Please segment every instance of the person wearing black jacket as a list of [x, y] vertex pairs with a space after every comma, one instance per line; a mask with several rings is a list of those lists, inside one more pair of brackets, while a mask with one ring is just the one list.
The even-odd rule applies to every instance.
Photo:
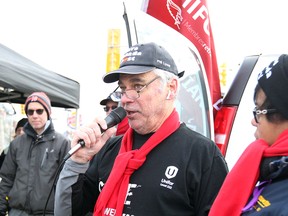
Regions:
[[[27, 118], [24, 118], [20, 119], [17, 123], [17, 124], [15, 128], [15, 134], [14, 138], [15, 138], [20, 135], [24, 133], [24, 126], [28, 121], [28, 119]], [[1, 168], [3, 163], [8, 150], [8, 148], [5, 148], [2, 152], [0, 156], [0, 168]]]
[[[0, 172], [0, 215], [5, 216], [9, 206], [10, 207], [9, 216], [19, 216], [42, 215], [44, 210], [48, 195], [53, 183], [56, 171], [59, 165], [70, 148], [70, 141], [61, 134], [55, 131], [52, 121], [50, 117], [51, 113], [51, 105], [50, 100], [46, 94], [42, 92], [34, 92], [26, 99], [25, 108], [25, 112], [28, 118], [28, 122], [24, 127], [24, 134], [15, 138], [10, 144], [9, 148]], [[46, 215], [54, 215], [54, 192], [47, 205]]]
[[288, 162], [287, 158], [288, 154], [288, 93], [288, 58], [288, 54], [282, 54], [279, 58], [275, 59], [258, 74], [258, 81], [255, 88], [254, 95], [254, 99], [255, 107], [252, 111], [253, 115], [251, 122], [255, 129], [255, 136], [256, 140], [249, 144], [227, 176], [214, 202], [210, 211], [209, 216], [240, 216], [269, 216], [267, 215], [279, 216], [288, 215], [288, 209], [287, 205], [288, 199], [287, 195], [288, 183]]
[[121, 104], [126, 112], [130, 127], [124, 135], [111, 137], [115, 131], [114, 127], [107, 130], [102, 134], [99, 125], [104, 129], [108, 126], [103, 119], [99, 119], [87, 126], [81, 127], [74, 135], [72, 143], [73, 148], [81, 138], [85, 143], [85, 147], [80, 149], [67, 160], [61, 172], [56, 186], [55, 203], [55, 216], [84, 215], [128, 215], [132, 216], [163, 215], [199, 216], [208, 215], [210, 207], [220, 188], [227, 173], [227, 167], [223, 157], [214, 142], [200, 134], [189, 129], [185, 124], [180, 122], [179, 117], [174, 105], [179, 87], [179, 78], [183, 76], [183, 72], [179, 73], [173, 59], [163, 47], [153, 43], [135, 45], [125, 54], [119, 69], [108, 73], [103, 79], [106, 83], [118, 81], [120, 91], [114, 92], [110, 95], [121, 99]]

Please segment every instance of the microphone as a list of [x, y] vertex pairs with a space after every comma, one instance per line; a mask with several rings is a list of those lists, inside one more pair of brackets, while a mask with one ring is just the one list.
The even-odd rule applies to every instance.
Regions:
[[[108, 116], [106, 116], [105, 120], [107, 125], [107, 129], [105, 130], [100, 127], [101, 131], [101, 133], [105, 132], [108, 129], [120, 123], [126, 116], [126, 112], [124, 108], [122, 107], [117, 107], [116, 109], [112, 110]], [[77, 145], [74, 146], [67, 154], [64, 158], [64, 161], [71, 157], [74, 153], [80, 149], [80, 148], [85, 146], [85, 143], [82, 139], [78, 141]]]

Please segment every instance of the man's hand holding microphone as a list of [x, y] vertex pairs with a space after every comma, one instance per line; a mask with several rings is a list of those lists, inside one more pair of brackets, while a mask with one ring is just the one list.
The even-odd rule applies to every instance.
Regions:
[[91, 159], [105, 144], [108, 139], [115, 134], [116, 130], [114, 126], [121, 122], [126, 116], [126, 112], [123, 107], [119, 107], [114, 110], [104, 119], [96, 118], [91, 124], [82, 127], [74, 133], [72, 142], [71, 143], [71, 149], [65, 157], [64, 160], [67, 160], [70, 156], [73, 161], [79, 163], [86, 163], [91, 160]]

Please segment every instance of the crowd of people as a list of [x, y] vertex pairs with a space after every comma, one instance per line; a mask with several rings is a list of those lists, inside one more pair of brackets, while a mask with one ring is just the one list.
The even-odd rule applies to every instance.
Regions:
[[[284, 54], [259, 72], [258, 79], [253, 98], [255, 104], [251, 124], [256, 128], [255, 139], [242, 154], [233, 168], [229, 172], [225, 159], [216, 145], [212, 140], [190, 129], [185, 123], [181, 122], [175, 104], [179, 90], [181, 77], [186, 74], [179, 72], [174, 60], [164, 47], [152, 42], [132, 46], [124, 55], [119, 68], [104, 75], [102, 80], [106, 83], [117, 83], [117, 88], [100, 102], [107, 116], [120, 105], [128, 115], [118, 125], [107, 129], [105, 118], [97, 118], [89, 124], [81, 127], [76, 130], [71, 141], [61, 134], [55, 131], [51, 116], [51, 102], [49, 97], [41, 90], [28, 96], [25, 105], [26, 118], [19, 121], [15, 129], [15, 137], [10, 144], [0, 171], [0, 215], [18, 216], [49, 215], [61, 216], [108, 215], [120, 216], [125, 215], [167, 215], [227, 216], [286, 215], [288, 210], [286, 206], [287, 200], [285, 191], [288, 179], [288, 98], [285, 88], [288, 92], [288, 55]], [[59, 176], [57, 171], [62, 161], [72, 148], [78, 145], [79, 141], [83, 141], [86, 145], [74, 152], [64, 164]], [[57, 177], [57, 185], [53, 184]], [[49, 198], [49, 192], [53, 189]]]

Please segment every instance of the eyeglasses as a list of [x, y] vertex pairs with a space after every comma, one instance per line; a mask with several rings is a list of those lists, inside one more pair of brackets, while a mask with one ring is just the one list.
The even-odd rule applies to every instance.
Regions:
[[45, 109], [38, 109], [36, 110], [28, 109], [27, 112], [28, 115], [31, 116], [35, 113], [33, 112], [36, 111], [36, 112], [38, 115], [42, 115], [44, 110]]
[[113, 110], [117, 108], [117, 106], [107, 106], [103, 108], [105, 112], [108, 112], [111, 108]]
[[116, 98], [114, 95], [114, 97], [112, 96], [111, 98], [111, 95], [112, 95], [116, 92], [119, 87], [118, 85], [115, 90], [111, 93], [110, 94], [110, 95], [109, 95], [111, 99], [115, 102], [120, 102], [121, 98], [120, 96], [120, 98]]
[[275, 113], [278, 111], [275, 109], [269, 109], [257, 110], [256, 106], [253, 111], [254, 118], [256, 123], [259, 123], [258, 115], [262, 114], [265, 115]]
[[125, 94], [127, 98], [132, 99], [130, 100], [135, 100], [139, 98], [140, 96], [140, 92], [144, 90], [149, 85], [157, 79], [161, 77], [160, 76], [156, 76], [156, 77], [147, 83], [141, 88], [139, 90], [133, 89], [129, 89], [125, 91], [116, 91], [114, 92], [110, 95], [112, 99], [113, 100], [118, 101], [116, 100], [121, 100], [122, 96]]

